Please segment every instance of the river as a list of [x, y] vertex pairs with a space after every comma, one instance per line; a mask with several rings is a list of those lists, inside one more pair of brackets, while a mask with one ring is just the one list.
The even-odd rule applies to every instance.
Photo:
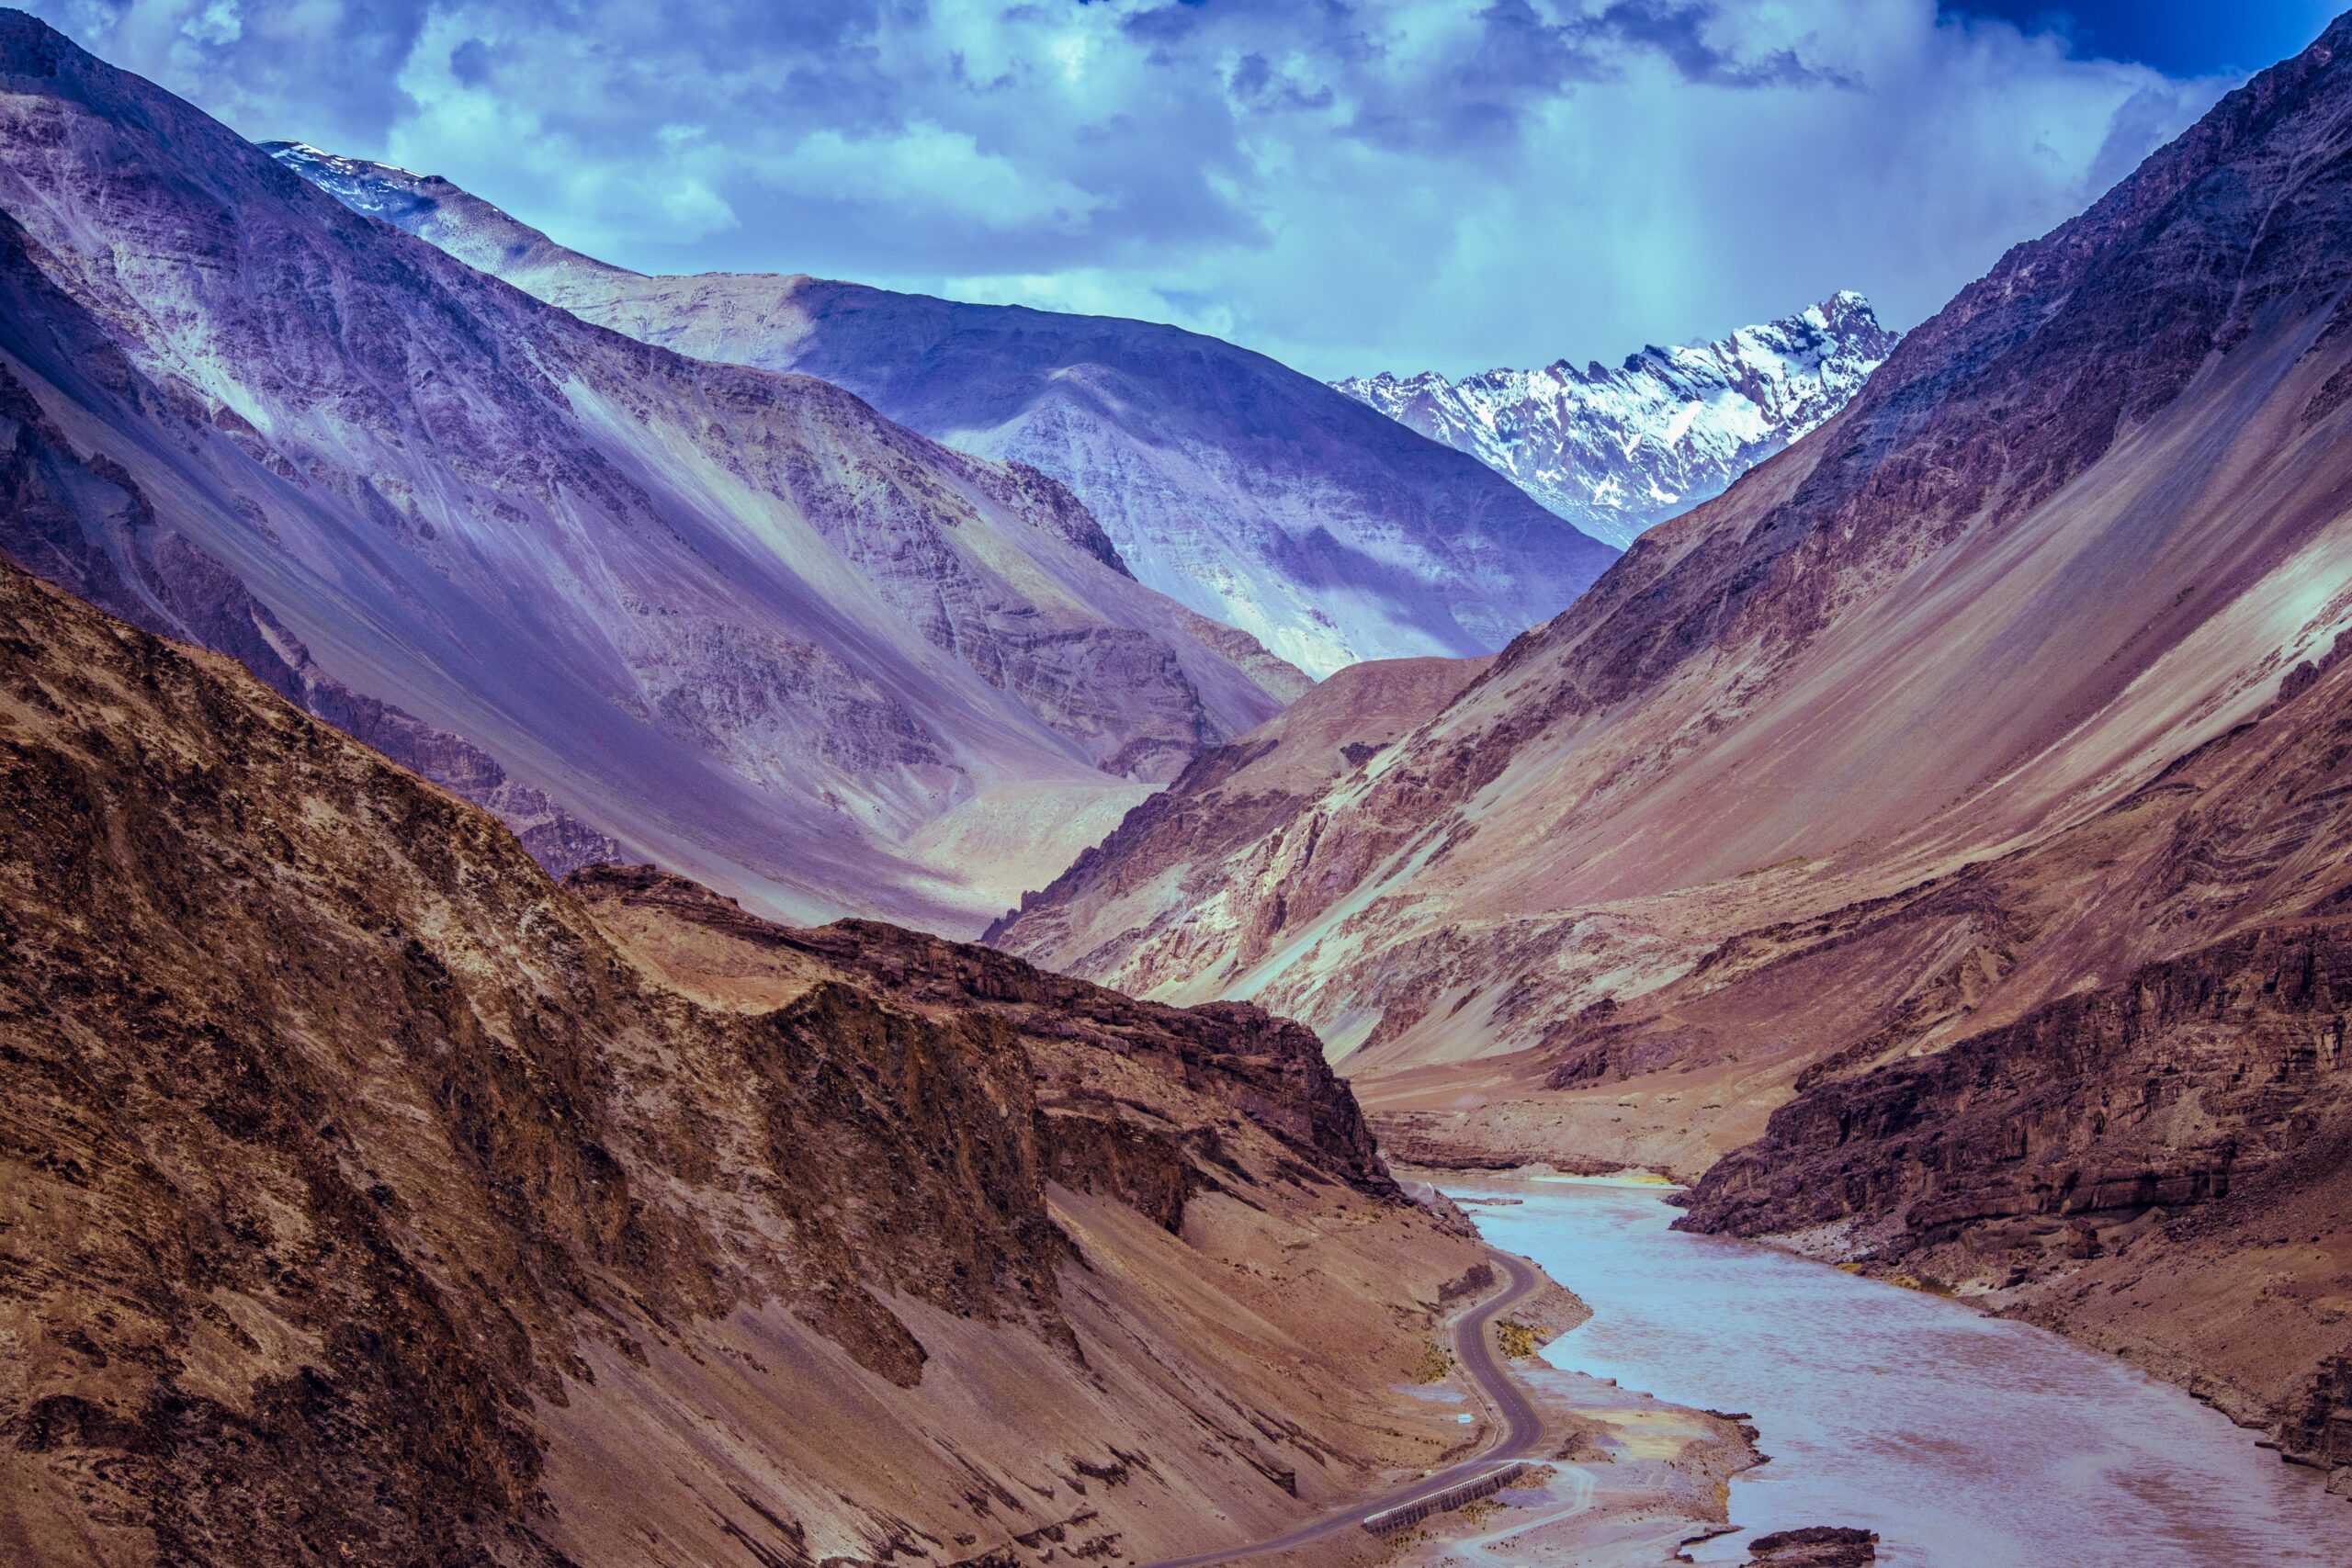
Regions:
[[2040, 1329], [1984, 1316], [1955, 1302], [1864, 1280], [1755, 1244], [1672, 1232], [1666, 1189], [1566, 1179], [1478, 1178], [1443, 1183], [1457, 1198], [1521, 1198], [1518, 1206], [1465, 1205], [1495, 1245], [1530, 1257], [1587, 1300], [1594, 1318], [1545, 1348], [1554, 1363], [1689, 1405], [1749, 1413], [1770, 1461], [1733, 1483], [1731, 1515], [1743, 1532], [1690, 1549], [1696, 1562], [1740, 1563], [1749, 1534], [1817, 1523], [1865, 1527], [1881, 1532], [1880, 1562], [1902, 1568], [2344, 1568], [2352, 1563], [2352, 1502], [2327, 1495], [2316, 1472], [2283, 1464], [2248, 1432], [2171, 1386]]

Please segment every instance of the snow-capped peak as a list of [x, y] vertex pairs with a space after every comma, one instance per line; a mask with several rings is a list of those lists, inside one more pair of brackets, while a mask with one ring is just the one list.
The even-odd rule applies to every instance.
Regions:
[[400, 217], [434, 204], [416, 188], [430, 181], [397, 166], [343, 156], [299, 141], [263, 142], [260, 147], [283, 164], [356, 211], [398, 223]]
[[1402, 378], [1387, 373], [1335, 382], [1336, 388], [1425, 434], [1476, 456], [1586, 533], [1623, 547], [1645, 528], [1720, 492], [1747, 468], [1794, 441], [1841, 408], [1894, 345], [1863, 295], [1844, 289], [1801, 312], [1700, 344], [1645, 347], [1611, 370], [1594, 361], [1580, 368], [1563, 358], [1538, 371], [1498, 368], [1454, 381], [1431, 371]]

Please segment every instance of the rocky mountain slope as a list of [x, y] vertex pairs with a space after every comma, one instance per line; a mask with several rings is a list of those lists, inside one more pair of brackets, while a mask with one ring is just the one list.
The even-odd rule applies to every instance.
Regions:
[[777, 912], [889, 912], [946, 929], [975, 929], [1024, 881], [1060, 863], [1198, 750], [1262, 721], [1306, 682], [1248, 639], [1133, 581], [1083, 505], [1037, 471], [946, 450], [821, 380], [698, 363], [586, 324], [335, 202], [194, 109], [14, 12], [0, 20], [0, 414], [8, 506], [0, 549], [141, 624], [237, 654], [289, 696], [512, 818], [555, 867], [624, 852], [706, 875]]
[[[1091, 945], [1103, 925], [1221, 897], [1228, 856], [1273, 837], [1331, 786], [1432, 717], [1486, 667], [1486, 660], [1423, 659], [1368, 661], [1347, 667], [1322, 682], [1266, 724], [1195, 759], [1170, 786], [1137, 806], [1105, 841], [1084, 852], [1051, 889], [1031, 894], [984, 933], [982, 941], [997, 942], [1017, 931], [1021, 941], [1082, 967], [1094, 957]], [[1088, 888], [1084, 902], [1057, 896], [1071, 885]], [[1092, 922], [1084, 928], [1071, 925], [1082, 911]]]
[[[2343, 642], [2288, 672], [2278, 701], [2081, 825], [2035, 846], [1796, 930], [1758, 933], [1721, 952], [1718, 978], [1674, 1025], [1717, 1020], [1713, 1052], [1750, 1050], [1822, 1022], [1832, 1052], [1806, 1067], [1760, 1137], [1709, 1168], [1684, 1222], [1702, 1229], [1804, 1235], [1806, 1247], [1973, 1292], [2180, 1375], [2245, 1418], [2302, 1406], [2316, 1356], [2352, 1353], [2352, 1202], [2342, 1161], [2352, 1145], [2352, 1068], [2341, 1048], [2352, 992], [2352, 665]], [[2352, 1466], [2352, 1420], [2329, 1432], [2336, 1402], [2320, 1400], [2318, 1426], [2290, 1450]], [[1658, 1025], [1636, 1008], [1627, 1033], [1591, 1045], [1641, 1048]]]
[[1583, 533], [1623, 548], [1654, 524], [1719, 494], [1744, 472], [1818, 425], [1849, 400], [1896, 344], [1860, 295], [1846, 290], [1802, 312], [1698, 345], [1645, 348], [1612, 370], [1594, 362], [1580, 369], [1562, 359], [1540, 370], [1498, 369], [1453, 381], [1432, 371], [1401, 378], [1386, 372], [1334, 382], [1339, 389], [1425, 434], [1479, 458]]
[[[1695, 1221], [1759, 1233], [1826, 1224], [1824, 1250], [1896, 1266], [1916, 1248], [1952, 1283], [2024, 1291], [2016, 1303], [2089, 1333], [2120, 1312], [2146, 1359], [2308, 1433], [2301, 1383], [2352, 1344], [2340, 1313], [2345, 1216], [2324, 1161], [2342, 1092], [2325, 925], [2341, 893], [2335, 641], [2352, 624], [2352, 17], [2299, 57], [2256, 77], [2081, 217], [2011, 254], [1899, 346], [1845, 411], [1709, 504], [1651, 530], [1576, 607], [1513, 645], [1427, 723], [1235, 842], [1129, 835], [1135, 852], [1083, 860], [997, 935], [1009, 948], [1148, 995], [1249, 997], [1317, 1025], [1414, 1157], [1650, 1164], [1690, 1177], [1770, 1130], [1701, 1189]], [[2255, 1327], [2217, 1333], [2199, 1304], [2226, 1297]]]
[[793, 931], [650, 868], [598, 868], [555, 886], [498, 822], [297, 711], [225, 658], [172, 646], [0, 564], [0, 1556], [32, 1564], [676, 1562], [1026, 1563], [1144, 1559], [1272, 1530], [1400, 1465], [1418, 1471], [1461, 1439], [1442, 1408], [1395, 1400], [1480, 1249], [1395, 1190], [1351, 1099], [1305, 1032], [1243, 1006], [1176, 1011], [1045, 974], [1005, 955], [867, 922]]
[[849, 389], [890, 417], [958, 449], [1029, 465], [1067, 485], [1095, 516], [1136, 579], [1195, 610], [1250, 634], [1275, 654], [1318, 677], [1355, 660], [1489, 652], [1567, 604], [1606, 567], [1615, 552], [1555, 518], [1482, 466], [1264, 356], [1170, 326], [947, 301], [798, 276], [640, 276], [576, 254], [445, 180], [278, 142], [277, 156], [356, 209], [408, 230], [582, 318], [700, 358], [813, 374]]

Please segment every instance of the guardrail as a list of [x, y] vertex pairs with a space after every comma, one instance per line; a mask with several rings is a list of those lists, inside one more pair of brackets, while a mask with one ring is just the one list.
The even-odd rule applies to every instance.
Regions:
[[1386, 1535], [1494, 1494], [1521, 1478], [1530, 1468], [1523, 1462], [1513, 1462], [1483, 1477], [1459, 1483], [1419, 1500], [1369, 1515], [1361, 1521], [1363, 1529], [1374, 1535]]

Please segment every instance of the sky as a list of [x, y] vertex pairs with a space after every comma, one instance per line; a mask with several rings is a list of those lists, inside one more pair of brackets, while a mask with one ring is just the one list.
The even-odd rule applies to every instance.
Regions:
[[288, 138], [447, 176], [580, 250], [644, 271], [800, 271], [961, 299], [1143, 317], [1227, 336], [1321, 377], [1619, 359], [1646, 344], [1698, 340], [1859, 288], [1896, 329], [1920, 321], [2000, 255], [2080, 209], [2250, 73], [2308, 44], [2334, 9], [2307, 0], [36, 0], [28, 7], [104, 58], [158, 81], [254, 140]]

